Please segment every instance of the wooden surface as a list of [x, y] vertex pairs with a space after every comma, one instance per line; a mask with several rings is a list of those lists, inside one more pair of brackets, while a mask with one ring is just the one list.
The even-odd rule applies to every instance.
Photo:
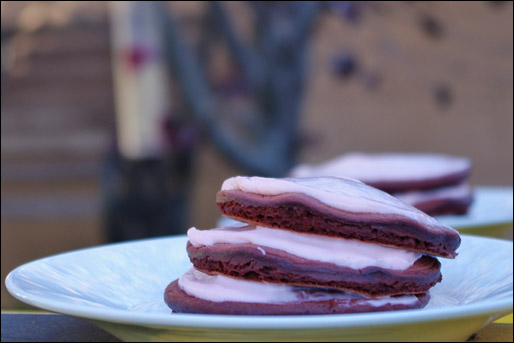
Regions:
[[[20, 314], [6, 313], [2, 312], [1, 319], [2, 323], [1, 338], [2, 342], [69, 342], [119, 342], [118, 339], [105, 331], [83, 320], [67, 316], [54, 314]], [[480, 330], [469, 338], [468, 341], [475, 342], [512, 342], [513, 338], [512, 314], [506, 322], [495, 322]]]

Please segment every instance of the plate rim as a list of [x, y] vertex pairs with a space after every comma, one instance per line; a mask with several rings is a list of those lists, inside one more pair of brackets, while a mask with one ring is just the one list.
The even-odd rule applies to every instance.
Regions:
[[[18, 300], [33, 306], [58, 313], [89, 319], [133, 325], [144, 326], [174, 328], [178, 327], [187, 328], [195, 328], [248, 330], [275, 329], [326, 329], [356, 327], [373, 327], [445, 320], [457, 317], [461, 318], [507, 314], [513, 311], [513, 299], [504, 299], [440, 308], [418, 309], [382, 312], [350, 314], [311, 315], [293, 316], [251, 316], [229, 315], [191, 314], [174, 313], [169, 315], [134, 312], [118, 309], [89, 307], [84, 305], [70, 305], [60, 301], [56, 306], [54, 301], [49, 301], [39, 296], [35, 296], [17, 287], [13, 277], [23, 269], [45, 260], [79, 252], [110, 248], [116, 246], [139, 244], [147, 244], [157, 240], [187, 240], [187, 235], [177, 235], [108, 244], [74, 250], [49, 256], [28, 262], [12, 270], [5, 279], [5, 284], [9, 293]], [[476, 239], [497, 241], [501, 244], [512, 244], [511, 241], [494, 238], [461, 234], [468, 239]]]

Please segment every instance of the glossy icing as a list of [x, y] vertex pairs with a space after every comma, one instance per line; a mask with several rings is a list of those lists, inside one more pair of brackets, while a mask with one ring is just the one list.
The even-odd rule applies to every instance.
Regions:
[[303, 164], [296, 167], [292, 170], [290, 174], [295, 177], [330, 176], [340, 176], [354, 178], [366, 183], [381, 182], [407, 181], [439, 178], [451, 174], [463, 172], [470, 169], [472, 163], [467, 158], [436, 154], [394, 153], [373, 154], [355, 153], [350, 153], [338, 157], [323, 163], [316, 165]]
[[180, 289], [190, 296], [214, 302], [236, 302], [280, 304], [309, 301], [324, 301], [336, 299], [351, 299], [360, 300], [372, 306], [382, 306], [388, 304], [413, 304], [417, 301], [417, 297], [413, 295], [405, 295], [392, 297], [388, 296], [384, 297], [367, 299], [360, 295], [349, 292], [339, 291], [324, 291], [319, 288], [303, 288], [280, 284], [274, 284], [236, 279], [220, 275], [209, 275], [201, 272], [192, 268], [180, 277], [178, 282]]
[[368, 267], [377, 267], [385, 269], [405, 270], [412, 266], [422, 255], [421, 253], [383, 246], [360, 241], [295, 232], [287, 230], [273, 229], [249, 225], [245, 227], [230, 227], [205, 230], [198, 230], [194, 227], [188, 230], [188, 238], [193, 246], [209, 246], [222, 243], [235, 244], [249, 243], [255, 245], [263, 253], [262, 247], [267, 247], [283, 251], [289, 254], [310, 260], [326, 263], [331, 263], [341, 267], [345, 267], [358, 270]]

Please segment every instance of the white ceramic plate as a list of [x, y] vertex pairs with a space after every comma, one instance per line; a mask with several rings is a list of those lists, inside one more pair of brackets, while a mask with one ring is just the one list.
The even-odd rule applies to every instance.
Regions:
[[458, 257], [454, 260], [441, 259], [442, 265], [443, 281], [431, 290], [431, 300], [425, 309], [361, 314], [304, 316], [241, 316], [172, 314], [163, 301], [163, 292], [168, 283], [177, 278], [191, 266], [185, 250], [186, 236], [179, 237], [144, 240], [80, 250], [37, 260], [19, 267], [10, 273], [6, 280], [7, 289], [16, 298], [31, 305], [56, 312], [88, 319], [122, 339], [135, 341], [166, 340], [176, 341], [193, 340], [271, 340], [317, 340], [321, 341], [346, 340], [435, 341], [464, 340], [485, 324], [512, 311], [513, 297], [513, 242], [463, 235]]
[[441, 222], [454, 228], [464, 233], [468, 233], [473, 234], [481, 228], [503, 226], [505, 226], [512, 231], [513, 214], [513, 187], [494, 187], [478, 186], [473, 188], [474, 194], [474, 200], [467, 214], [465, 215], [456, 215], [438, 216], [437, 219]]

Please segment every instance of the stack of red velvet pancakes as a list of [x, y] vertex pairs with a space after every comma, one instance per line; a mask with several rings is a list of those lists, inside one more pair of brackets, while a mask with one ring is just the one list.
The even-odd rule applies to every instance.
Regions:
[[226, 180], [217, 196], [217, 203], [224, 215], [248, 223], [243, 226], [217, 228], [203, 231], [192, 228], [188, 231], [187, 251], [193, 267], [166, 288], [164, 297], [167, 304], [174, 312], [255, 315], [289, 315], [369, 312], [421, 308], [429, 302], [429, 289], [441, 281], [440, 264], [435, 256], [454, 258], [461, 239], [456, 231], [386, 193], [352, 179], [335, 177], [291, 178], [282, 179], [238, 176]]
[[293, 177], [306, 177], [333, 176], [354, 178], [374, 187], [389, 193], [430, 215], [459, 214], [466, 214], [473, 199], [473, 194], [468, 182], [471, 171], [471, 163], [469, 158], [437, 154], [407, 153], [387, 153], [375, 154], [349, 153], [317, 165], [302, 164], [296, 167], [289, 173]]

